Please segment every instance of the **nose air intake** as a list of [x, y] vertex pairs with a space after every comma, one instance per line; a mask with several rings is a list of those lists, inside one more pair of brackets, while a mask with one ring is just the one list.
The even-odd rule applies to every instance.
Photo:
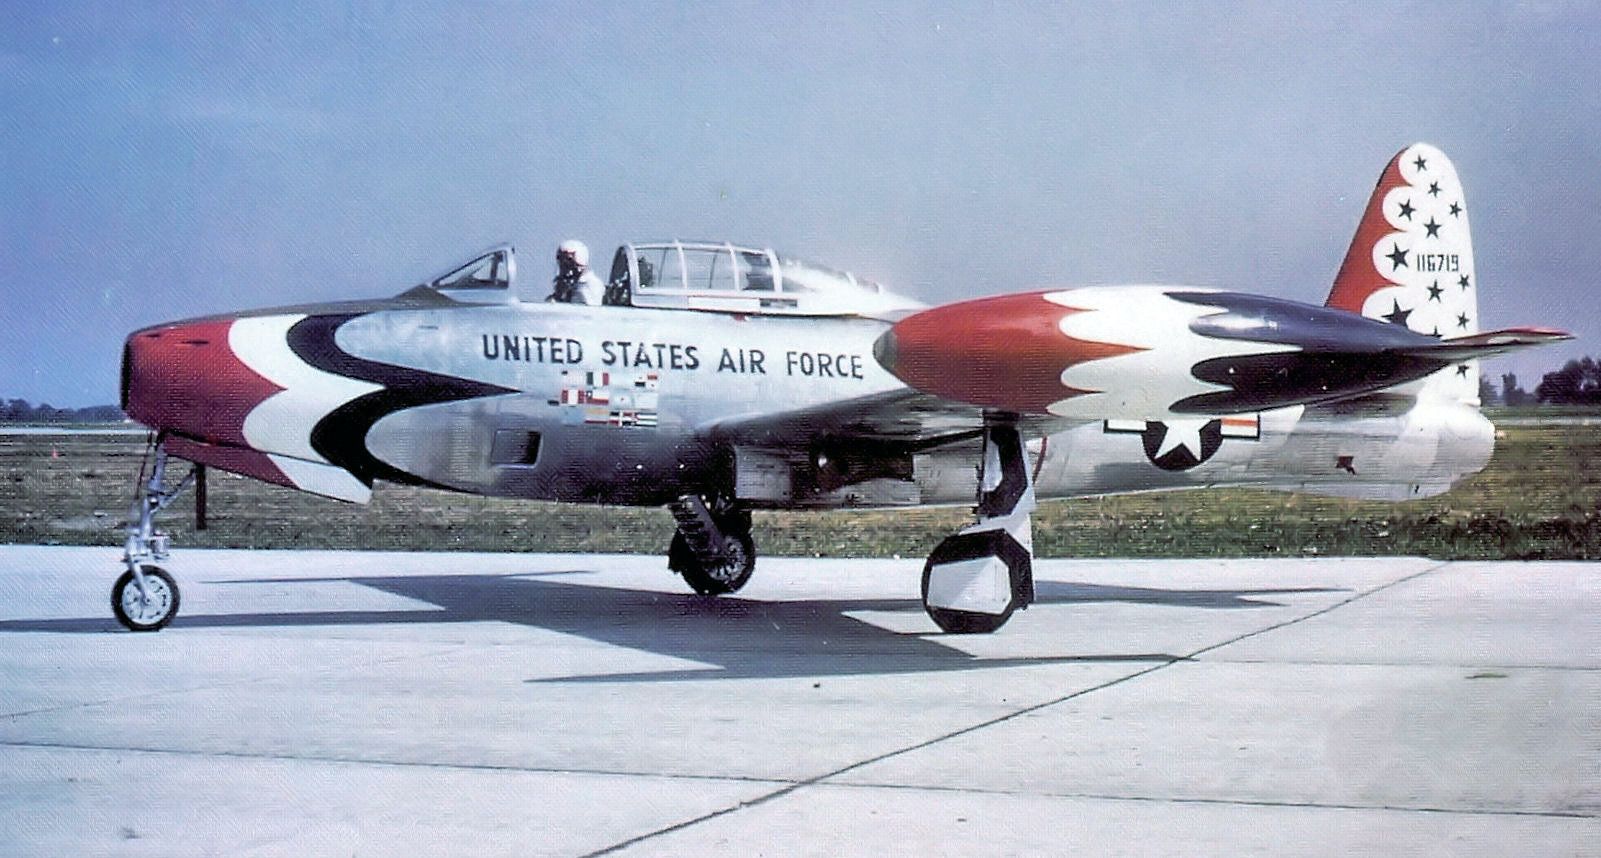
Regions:
[[130, 417], [158, 431], [169, 431], [199, 441], [242, 447], [250, 447], [243, 434], [244, 420], [250, 409], [280, 389], [245, 366], [229, 347], [229, 332], [235, 320], [221, 319], [163, 325], [136, 331], [125, 343], [122, 373], [122, 406]]

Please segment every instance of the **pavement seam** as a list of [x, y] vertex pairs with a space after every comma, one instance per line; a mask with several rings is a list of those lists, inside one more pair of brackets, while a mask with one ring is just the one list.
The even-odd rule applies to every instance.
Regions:
[[1601, 665], [1563, 665], [1524, 663], [1474, 663], [1431, 661], [1406, 662], [1402, 661], [1360, 660], [1330, 660], [1263, 658], [1208, 658], [1203, 663], [1226, 665], [1345, 666], [1356, 667], [1409, 668], [1423, 668], [1469, 670], [1547, 671], [1564, 672], [1601, 672]]
[[1360, 591], [1338, 602], [1307, 614], [1276, 623], [1264, 628], [1240, 634], [1227, 640], [1200, 648], [1189, 654], [1160, 662], [1144, 669], [1055, 698], [1035, 704], [910, 745], [882, 753], [838, 768], [829, 772], [792, 782], [773, 792], [620, 841], [607, 847], [584, 854], [582, 858], [594, 858], [615, 853], [650, 840], [682, 830], [787, 796], [805, 787], [816, 785], [862, 768], [1016, 719], [1162, 670], [1176, 663], [1190, 661], [1200, 655], [1270, 632], [1321, 616], [1375, 594], [1411, 581], [1446, 567], [1451, 562], [1443, 561], [1367, 590]]
[[484, 763], [436, 762], [343, 756], [216, 750], [198, 750], [26, 740], [0, 740], [0, 748], [9, 747], [27, 749], [122, 753], [277, 762], [297, 762], [401, 768], [541, 774], [559, 774], [651, 778], [691, 781], [704, 781], [776, 785], [796, 783], [792, 779], [731, 775], [694, 774]]
[[1197, 650], [1185, 656], [1185, 660], [1192, 660], [1206, 653], [1215, 651], [1258, 636], [1269, 633], [1322, 616], [1370, 596], [1410, 582], [1450, 566], [1452, 561], [1443, 561], [1373, 588], [1355, 593], [1340, 601], [1308, 614], [1279, 622], [1264, 628], [1242, 634], [1235, 637]]
[[1479, 816], [1498, 816], [1589, 819], [1601, 818], [1601, 813], [1587, 813], [1579, 811], [1550, 811], [1488, 808], [1473, 809], [1427, 806], [1301, 801], [1280, 801], [1264, 799], [1239, 799], [1184, 796], [1155, 796], [1109, 793], [1034, 791], [972, 787], [959, 787], [878, 782], [830, 782], [814, 785], [825, 788], [856, 789], [880, 789], [898, 791], [920, 791], [997, 796], [1169, 804], [1197, 804], [1231, 806], [1401, 812]]

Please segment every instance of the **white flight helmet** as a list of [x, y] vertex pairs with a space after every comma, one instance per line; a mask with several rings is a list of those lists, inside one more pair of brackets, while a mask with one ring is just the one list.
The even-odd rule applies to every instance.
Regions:
[[569, 239], [560, 243], [557, 250], [558, 258], [565, 256], [570, 257], [579, 268], [587, 268], [589, 263], [589, 252], [587, 246], [581, 241], [574, 239]]

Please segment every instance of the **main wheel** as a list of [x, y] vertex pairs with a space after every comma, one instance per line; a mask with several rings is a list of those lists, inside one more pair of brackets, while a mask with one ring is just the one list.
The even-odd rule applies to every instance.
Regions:
[[[930, 555], [923, 569], [921, 592], [925, 610], [942, 632], [962, 634], [986, 634], [996, 631], [1008, 621], [1016, 610], [1027, 606], [1034, 598], [1031, 552], [1003, 529], [998, 528], [957, 534], [943, 540]], [[941, 591], [934, 605], [929, 602], [936, 568], [943, 570]], [[965, 574], [973, 576], [964, 586], [959, 568], [973, 562], [984, 563], [983, 569], [977, 572], [970, 570]], [[956, 574], [961, 597], [953, 599], [947, 575]], [[1005, 576], [998, 580], [993, 577], [986, 584], [982, 576]]]
[[131, 631], [140, 632], [157, 631], [171, 622], [178, 612], [180, 599], [178, 586], [172, 576], [163, 569], [152, 565], [142, 565], [140, 569], [145, 579], [147, 597], [143, 599], [133, 571], [126, 571], [116, 580], [111, 595], [111, 605], [117, 620]]
[[923, 604], [926, 612], [933, 621], [943, 632], [953, 634], [987, 634], [996, 631], [1008, 621], [1015, 609], [1015, 603], [1008, 605], [1003, 613], [998, 615], [935, 607], [928, 602], [932, 564], [925, 566], [921, 588]]
[[746, 584], [753, 572], [756, 558], [754, 540], [748, 532], [737, 532], [725, 535], [725, 555], [711, 565], [703, 564], [689, 547], [682, 533], [675, 532], [669, 551], [669, 566], [680, 574], [697, 593], [704, 595], [718, 595], [737, 591]]

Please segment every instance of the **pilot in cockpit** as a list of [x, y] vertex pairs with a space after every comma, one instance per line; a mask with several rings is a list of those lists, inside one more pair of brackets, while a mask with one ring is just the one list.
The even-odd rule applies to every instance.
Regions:
[[557, 249], [558, 272], [553, 282], [553, 291], [546, 301], [595, 305], [601, 304], [605, 291], [605, 286], [600, 279], [589, 267], [589, 254], [587, 246], [579, 240], [570, 239], [562, 242]]

